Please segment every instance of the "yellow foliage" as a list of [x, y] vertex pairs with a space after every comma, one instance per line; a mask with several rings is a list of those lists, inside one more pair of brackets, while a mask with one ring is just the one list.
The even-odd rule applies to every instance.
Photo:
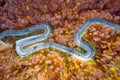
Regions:
[[107, 69], [107, 66], [105, 65], [102, 66], [106, 69]]
[[24, 80], [23, 77], [24, 76], [20, 76], [18, 80]]
[[87, 69], [83, 69], [83, 70], [85, 73], [89, 73], [91, 71]]
[[67, 78], [69, 76], [68, 73], [66, 73], [63, 75]]
[[79, 68], [78, 64], [75, 64], [75, 68], [78, 69]]
[[120, 57], [117, 57], [117, 60], [120, 60]]
[[116, 71], [115, 67], [110, 67], [109, 70], [113, 72]]

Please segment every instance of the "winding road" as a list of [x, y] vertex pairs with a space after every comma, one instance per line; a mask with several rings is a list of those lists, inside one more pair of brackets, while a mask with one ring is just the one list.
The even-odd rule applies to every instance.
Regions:
[[37, 50], [42, 49], [46, 47], [52, 47], [58, 49], [62, 51], [70, 54], [73, 55], [79, 59], [85, 61], [92, 59], [93, 56], [95, 56], [95, 52], [91, 45], [83, 41], [81, 37], [82, 34], [92, 23], [99, 22], [103, 24], [107, 25], [114, 29], [119, 30], [120, 30], [120, 26], [118, 26], [108, 21], [102, 19], [96, 18], [92, 18], [90, 19], [83, 24], [83, 26], [81, 26], [81, 27], [77, 32], [75, 38], [76, 43], [81, 46], [81, 47], [87, 51], [86, 54], [81, 53], [74, 50], [70, 48], [56, 43], [48, 42], [43, 42], [36, 44], [33, 46], [25, 50], [24, 51], [23, 47], [28, 45], [34, 43], [45, 40], [46, 39], [50, 36], [51, 32], [51, 30], [49, 26], [50, 25], [44, 24], [37, 25], [34, 27], [29, 28], [22, 30], [10, 30], [0, 33], [0, 39], [6, 36], [11, 35], [15, 36], [22, 35], [32, 32], [39, 29], [40, 31], [40, 29], [44, 29], [44, 33], [42, 34], [36, 35], [21, 39], [16, 41], [16, 52], [20, 55], [18, 56], [24, 57], [36, 51]]

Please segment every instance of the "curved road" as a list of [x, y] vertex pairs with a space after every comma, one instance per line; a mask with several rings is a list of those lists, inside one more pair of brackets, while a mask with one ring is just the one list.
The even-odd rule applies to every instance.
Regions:
[[82, 27], [77, 31], [75, 38], [76, 43], [81, 46], [81, 47], [87, 51], [86, 54], [81, 53], [73, 50], [73, 49], [70, 48], [56, 43], [48, 42], [43, 42], [36, 44], [32, 47], [31, 47], [26, 50], [23, 49], [23, 47], [30, 44], [35, 43], [39, 41], [42, 41], [46, 39], [50, 36], [51, 32], [51, 30], [49, 26], [50, 25], [45, 24], [41, 24], [36, 26], [37, 27], [33, 27], [22, 30], [16, 30], [18, 31], [13, 30], [9, 30], [4, 32], [0, 34], [0, 38], [2, 38], [9, 35], [13, 35], [16, 36], [26, 34], [30, 32], [32, 32], [39, 29], [43, 29], [46, 31], [43, 34], [31, 36], [23, 39], [21, 39], [17, 41], [16, 42], [16, 52], [22, 57], [24, 57], [36, 51], [37, 50], [42, 49], [46, 47], [52, 47], [60, 50], [64, 52], [66, 52], [72, 55], [73, 55], [79, 59], [84, 61], [92, 59], [92, 58], [95, 54], [95, 52], [91, 45], [87, 43], [82, 40], [81, 37], [82, 33], [88, 28], [90, 24], [97, 22], [99, 22], [109, 26], [117, 30], [120, 30], [120, 26], [118, 26], [112, 23], [102, 19], [97, 18], [93, 18], [91, 19], [90, 19], [84, 23]]

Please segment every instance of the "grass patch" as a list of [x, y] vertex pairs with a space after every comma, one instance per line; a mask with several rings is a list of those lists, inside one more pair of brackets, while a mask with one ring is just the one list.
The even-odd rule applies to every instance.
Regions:
[[73, 49], [83, 54], [85, 54], [87, 52], [80, 47], [77, 47]]

